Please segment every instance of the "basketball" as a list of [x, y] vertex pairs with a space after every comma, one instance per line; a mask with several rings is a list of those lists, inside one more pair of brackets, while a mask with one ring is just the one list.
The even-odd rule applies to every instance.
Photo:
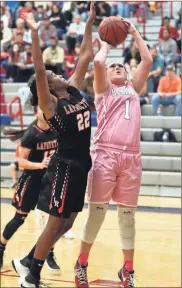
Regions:
[[116, 46], [124, 42], [127, 36], [128, 32], [128, 24], [124, 22], [124, 21], [122, 18], [114, 16], [110, 16], [112, 17], [105, 18], [100, 24], [98, 30], [99, 35], [102, 41], [104, 41], [113, 46]]

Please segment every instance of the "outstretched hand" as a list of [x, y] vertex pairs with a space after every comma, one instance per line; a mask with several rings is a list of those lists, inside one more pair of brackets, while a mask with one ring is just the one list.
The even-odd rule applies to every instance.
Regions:
[[88, 22], [92, 24], [93, 24], [93, 23], [95, 20], [96, 14], [95, 9], [94, 2], [95, 1], [91, 0], [90, 7], [89, 15]]
[[41, 22], [39, 21], [40, 22], [36, 22], [32, 13], [29, 13], [22, 15], [22, 17], [29, 28], [33, 31], [37, 31], [39, 29]]

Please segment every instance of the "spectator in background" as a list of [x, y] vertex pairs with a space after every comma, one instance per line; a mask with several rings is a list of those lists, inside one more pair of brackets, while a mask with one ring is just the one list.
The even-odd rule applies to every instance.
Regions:
[[[24, 20], [20, 18], [19, 17], [16, 21], [16, 27], [13, 32], [12, 41], [13, 43], [17, 43], [21, 41], [20, 40], [18, 36], [18, 35], [21, 35], [22, 37], [22, 43], [23, 41], [26, 30], [25, 29]], [[18, 40], [17, 38], [18, 37]]]
[[159, 33], [159, 39], [162, 40], [164, 39], [164, 30], [168, 29], [166, 30], [168, 30], [171, 37], [172, 38], [175, 40], [179, 37], [178, 31], [177, 31], [176, 27], [174, 27], [170, 26], [170, 21], [169, 17], [164, 17], [162, 21], [161, 27]]
[[164, 59], [160, 56], [162, 55], [158, 54], [157, 49], [156, 47], [152, 47], [151, 49], [150, 47], [150, 52], [153, 59], [152, 67], [151, 67], [148, 79], [148, 91], [151, 92], [157, 92], [157, 89], [159, 82], [160, 79], [163, 74], [164, 66]]
[[11, 26], [12, 23], [11, 14], [9, 10], [9, 7], [4, 4], [6, 3], [1, 1], [0, 4], [0, 13], [1, 21], [3, 22], [4, 26], [4, 28]]
[[46, 15], [46, 11], [44, 9], [43, 5], [39, 5], [37, 8], [35, 13], [34, 16], [36, 22], [40, 21], [44, 21], [42, 20], [44, 19]]
[[58, 39], [53, 37], [51, 37], [50, 42], [51, 46], [47, 48], [43, 51], [43, 60], [45, 64], [47, 70], [51, 70], [52, 71], [56, 74], [62, 74], [63, 70], [62, 63], [63, 65], [64, 59], [64, 49], [58, 46]]
[[80, 54], [81, 44], [79, 43], [77, 43], [75, 47], [75, 56], [74, 56], [76, 63], [78, 59]]
[[178, 13], [178, 19], [176, 19], [175, 26], [177, 30], [177, 31], [181, 31], [181, 18], [182, 8]]
[[18, 71], [18, 67], [17, 63], [21, 62], [20, 61], [20, 51], [19, 46], [18, 44], [14, 44], [12, 48], [9, 53], [8, 64], [8, 66], [6, 68], [6, 74], [7, 82], [16, 82], [17, 78]]
[[57, 34], [59, 39], [62, 40], [62, 36], [66, 33], [66, 24], [67, 26], [65, 19], [64, 20], [64, 15], [61, 11], [60, 9], [61, 9], [57, 4], [53, 4], [52, 8], [52, 12], [50, 16], [51, 25], [52, 23], [56, 28]]
[[46, 11], [48, 17], [50, 17], [51, 13], [52, 15], [52, 10], [53, 2], [51, 1], [52, 2], [47, 2], [47, 6]]
[[181, 116], [181, 81], [180, 77], [176, 75], [174, 71], [174, 67], [172, 65], [168, 65], [166, 68], [166, 76], [162, 77], [160, 80], [158, 88], [158, 95], [153, 96], [152, 98], [152, 102], [154, 115], [158, 115], [158, 110], [160, 105], [168, 106], [169, 105], [175, 105], [176, 107], [176, 111], [175, 115], [177, 116]]
[[77, 1], [77, 10], [80, 16], [81, 16], [81, 20], [85, 22], [86, 22], [86, 21], [88, 17], [88, 2], [86, 1]]
[[57, 34], [56, 27], [53, 25], [52, 25], [48, 16], [45, 16], [43, 21], [43, 25], [40, 28], [39, 33], [40, 31], [39, 37], [40, 35], [40, 45], [42, 49], [44, 49], [48, 47], [49, 45], [50, 47], [50, 40], [52, 37], [57, 38]]
[[179, 36], [177, 40], [176, 39], [177, 47], [177, 63], [181, 63], [181, 17], [182, 9], [181, 9], [178, 14], [179, 17], [176, 21], [175, 25], [177, 30], [178, 30]]
[[86, 73], [84, 81], [80, 92], [82, 96], [87, 102], [90, 106], [94, 105], [94, 93], [93, 86], [94, 76], [93, 69], [91, 65], [89, 65], [87, 73]]
[[15, 24], [17, 16], [17, 12], [19, 7], [20, 2], [19, 4], [20, 1], [6, 1], [6, 6], [9, 7], [12, 19], [12, 28], [15, 28]]
[[103, 19], [110, 16], [111, 14], [111, 9], [110, 5], [105, 2], [99, 1], [95, 3], [96, 7], [95, 9], [96, 11], [96, 16], [94, 24], [97, 26], [101, 23]]
[[70, 78], [73, 73], [74, 73], [75, 67], [75, 59], [73, 55], [69, 55], [71, 56], [68, 56], [66, 60], [65, 71], [65, 79], [66, 79]]
[[124, 63], [128, 63], [128, 65], [131, 59], [136, 59], [137, 63], [139, 64], [141, 60], [141, 59], [138, 47], [135, 41], [132, 39], [130, 43], [130, 46], [126, 48], [123, 54], [124, 59]]
[[1, 49], [1, 54], [3, 51], [7, 51], [8, 50], [8, 46], [12, 45], [11, 44], [12, 33], [10, 28], [8, 26], [4, 27], [4, 22], [2, 21], [0, 21], [0, 33]]
[[66, 38], [68, 50], [69, 54], [70, 54], [74, 51], [76, 43], [78, 42], [81, 43], [82, 41], [85, 30], [85, 26], [86, 26], [85, 22], [81, 21], [81, 19], [80, 15], [76, 15], [74, 19], [74, 23], [71, 23], [68, 29], [67, 36], [67, 40]]
[[21, 53], [23, 51], [23, 47], [24, 43], [23, 35], [20, 33], [19, 33], [15, 36], [17, 37], [13, 40], [12, 41], [12, 45], [16, 44], [20, 46]]
[[22, 18], [22, 16], [28, 13], [34, 13], [33, 7], [33, 3], [31, 2], [25, 2], [25, 3], [24, 7], [22, 7], [19, 9], [18, 18]]
[[176, 61], [177, 53], [177, 46], [176, 41], [175, 41], [170, 37], [170, 33], [168, 29], [164, 29], [163, 32], [163, 39], [159, 41], [159, 52], [164, 58], [164, 60], [166, 64], [167, 65], [174, 61], [174, 62]]
[[155, 14], [156, 10], [156, 4], [158, 4], [154, 1], [149, 1], [149, 12], [153, 14]]
[[133, 58], [131, 58], [128, 64], [127, 62], [124, 66], [125, 67], [127, 72], [128, 72], [129, 77], [130, 81], [133, 77], [133, 74], [135, 71], [138, 65], [137, 60]]
[[27, 82], [31, 76], [34, 72], [34, 68], [33, 70], [34, 65], [32, 60], [32, 56], [31, 45], [29, 44], [25, 44], [24, 47], [24, 51], [20, 53], [20, 59], [19, 63], [17, 63], [18, 68], [19, 66], [17, 78], [17, 82]]
[[74, 9], [75, 3], [76, 2], [72, 2], [68, 1], [67, 2], [63, 2], [62, 12], [64, 15], [65, 20], [67, 24], [68, 27], [72, 22], [73, 18], [73, 13], [72, 13]]
[[[140, 2], [134, 1], [124, 1], [126, 2], [116, 1], [118, 2], [114, 2], [114, 4], [111, 9], [111, 14], [115, 16], [115, 15], [119, 15], [121, 17], [125, 18], [129, 18], [131, 15], [132, 13], [132, 16], [136, 14], [137, 9], [139, 8]], [[143, 6], [141, 6], [145, 8], [144, 4], [142, 2]]]

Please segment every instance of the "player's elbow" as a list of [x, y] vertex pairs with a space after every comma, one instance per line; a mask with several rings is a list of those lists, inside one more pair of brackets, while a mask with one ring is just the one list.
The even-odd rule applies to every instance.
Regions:
[[94, 58], [94, 67], [98, 68], [96, 67], [101, 67], [106, 64], [100, 60], [96, 58], [95, 60]]
[[150, 54], [146, 57], [145, 62], [145, 64], [151, 66], [152, 66], [153, 60], [152, 56]]

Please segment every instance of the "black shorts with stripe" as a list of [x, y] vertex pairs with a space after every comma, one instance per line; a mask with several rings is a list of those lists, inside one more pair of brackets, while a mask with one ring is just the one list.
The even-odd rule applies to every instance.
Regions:
[[34, 210], [37, 204], [40, 191], [41, 183], [44, 173], [37, 173], [32, 174], [25, 172], [23, 172], [15, 189], [14, 198], [13, 196], [12, 205], [18, 210], [22, 210], [20, 211], [25, 212], [29, 213], [32, 210]]
[[57, 160], [55, 154], [51, 159], [47, 170], [43, 178], [42, 182], [41, 191], [39, 197], [37, 208], [51, 215], [56, 217], [60, 217], [69, 218], [72, 212], [79, 212], [83, 209], [87, 180], [88, 173], [91, 167], [91, 160], [90, 156], [89, 159], [80, 161], [81, 160], [71, 160], [61, 157]]

